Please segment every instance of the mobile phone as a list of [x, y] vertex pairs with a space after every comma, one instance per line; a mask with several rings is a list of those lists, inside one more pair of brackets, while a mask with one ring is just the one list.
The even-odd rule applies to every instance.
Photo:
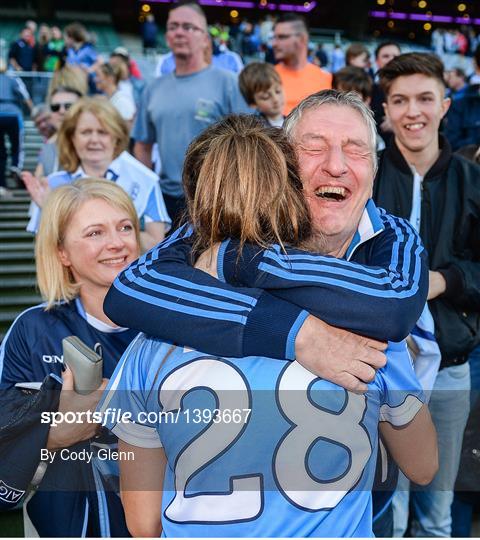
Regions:
[[102, 357], [84, 343], [77, 336], [69, 336], [62, 340], [64, 363], [71, 369], [74, 379], [74, 389], [78, 394], [86, 395], [98, 389], [102, 383], [103, 365], [103, 361]]

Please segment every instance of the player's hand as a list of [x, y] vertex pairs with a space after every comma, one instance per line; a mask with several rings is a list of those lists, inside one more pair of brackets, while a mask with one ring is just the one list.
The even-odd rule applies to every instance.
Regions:
[[384, 354], [387, 344], [340, 329], [333, 327], [310, 315], [303, 324], [296, 338], [295, 347], [296, 359], [300, 364], [311, 372], [322, 378], [355, 392], [367, 392], [367, 384], [375, 378], [376, 370], [386, 365], [386, 355]]
[[46, 447], [50, 450], [69, 447], [78, 442], [90, 439], [95, 436], [100, 426], [99, 424], [92, 422], [88, 422], [85, 414], [82, 418], [78, 413], [90, 411], [94, 411], [109, 380], [104, 378], [100, 387], [95, 391], [87, 395], [83, 395], [77, 394], [74, 390], [73, 374], [68, 367], [62, 374], [63, 381], [58, 412], [62, 413], [73, 412], [78, 419], [84, 421], [77, 421], [73, 423], [63, 422], [56, 426], [50, 428]]

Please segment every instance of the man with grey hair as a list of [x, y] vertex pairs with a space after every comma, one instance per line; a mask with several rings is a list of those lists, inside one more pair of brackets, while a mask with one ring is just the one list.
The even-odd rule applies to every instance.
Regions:
[[356, 93], [345, 93], [334, 91], [325, 91], [310, 96], [301, 102], [285, 121], [284, 127], [296, 147], [299, 160], [300, 175], [315, 227], [327, 241], [324, 250], [327, 254], [337, 257], [343, 257], [359, 225], [367, 203], [371, 196], [377, 164], [376, 147], [376, 129], [372, 114]]

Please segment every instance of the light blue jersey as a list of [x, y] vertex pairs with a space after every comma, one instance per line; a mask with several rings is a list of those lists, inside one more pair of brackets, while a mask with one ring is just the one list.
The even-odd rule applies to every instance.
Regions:
[[100, 407], [103, 412], [130, 413], [130, 422], [107, 422], [107, 426], [121, 439], [136, 446], [150, 448], [163, 447], [167, 458], [162, 507], [163, 532], [166, 537], [333, 537], [372, 536], [371, 488], [375, 472], [379, 419], [401, 427], [411, 421], [422, 405], [423, 397], [404, 344], [390, 344], [387, 366], [379, 371], [365, 396], [351, 393], [310, 373], [297, 363], [260, 357], [225, 359], [162, 343], [140, 334], [128, 348], [111, 379]]

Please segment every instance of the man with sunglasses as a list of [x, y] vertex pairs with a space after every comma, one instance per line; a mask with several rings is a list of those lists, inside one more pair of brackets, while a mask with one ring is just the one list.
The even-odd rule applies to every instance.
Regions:
[[59, 166], [58, 159], [57, 134], [63, 122], [65, 116], [70, 107], [78, 101], [83, 95], [75, 88], [63, 86], [59, 86], [51, 92], [49, 107], [50, 109], [49, 122], [55, 130], [53, 135], [44, 143], [41, 149], [35, 174], [38, 179], [49, 175], [57, 171]]
[[55, 103], [50, 105], [50, 108], [51, 112], [56, 113], [60, 113], [68, 111], [72, 104], [73, 103]]
[[[63, 122], [65, 116], [70, 107], [80, 99], [82, 95], [77, 89], [69, 87], [59, 86], [51, 92], [50, 101], [50, 124], [54, 127], [55, 131], [54, 135], [42, 147], [39, 158], [39, 163], [35, 172], [36, 177], [47, 176], [58, 170], [57, 134]], [[37, 169], [41, 166], [41, 170]]]
[[205, 53], [209, 40], [206, 18], [200, 6], [192, 1], [178, 4], [169, 12], [166, 28], [166, 41], [174, 56], [176, 68], [174, 72], [154, 80], [145, 90], [141, 101], [132, 135], [135, 140], [134, 155], [148, 167], [151, 167], [151, 153], [153, 144], [157, 142], [161, 164], [160, 184], [167, 209], [173, 222], [177, 221], [183, 211], [185, 203], [181, 179], [181, 173], [185, 152], [190, 142], [205, 128], [229, 113], [251, 112], [240, 94], [236, 77], [233, 73], [220, 69], [208, 64]]
[[[65, 86], [57, 86], [52, 92], [50, 96], [49, 107], [49, 113], [47, 113], [47, 121], [49, 125], [53, 130], [53, 134], [43, 143], [38, 158], [38, 163], [33, 175], [28, 171], [23, 171], [20, 176], [27, 187], [36, 184], [39, 178], [41, 183], [45, 183], [47, 176], [58, 171], [59, 167], [57, 140], [57, 135], [66, 114], [70, 107], [79, 100], [82, 96], [81, 92], [74, 88]], [[30, 211], [32, 213], [36, 205], [32, 201]]]
[[290, 13], [280, 18], [274, 27], [273, 44], [273, 50], [277, 63], [275, 67], [281, 78], [286, 97], [285, 106], [283, 113], [286, 115], [307, 96], [324, 89], [330, 89], [332, 85], [332, 75], [308, 61], [308, 51], [309, 35], [305, 20], [301, 15]]

